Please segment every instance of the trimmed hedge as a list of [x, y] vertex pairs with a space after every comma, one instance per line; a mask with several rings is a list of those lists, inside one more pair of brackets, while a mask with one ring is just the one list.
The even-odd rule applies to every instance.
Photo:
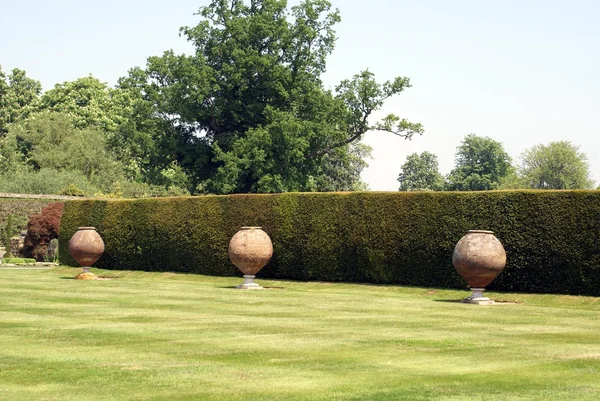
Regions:
[[470, 229], [493, 230], [507, 251], [507, 268], [488, 288], [508, 291], [600, 295], [600, 191], [487, 191], [483, 192], [292, 193], [272, 195], [238, 195], [129, 200], [87, 200], [66, 202], [61, 225], [60, 250], [61, 264], [76, 265], [67, 252], [67, 241], [79, 226], [95, 226], [106, 242], [106, 252], [96, 265], [101, 268], [183, 272], [214, 275], [241, 275], [227, 258], [228, 239], [242, 226], [262, 226], [274, 243], [274, 257], [258, 276], [302, 280], [340, 281], [459, 288], [465, 285], [452, 266], [451, 257], [456, 242]]

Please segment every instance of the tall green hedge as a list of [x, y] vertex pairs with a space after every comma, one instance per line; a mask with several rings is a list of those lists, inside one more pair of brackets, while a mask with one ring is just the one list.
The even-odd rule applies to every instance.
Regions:
[[67, 201], [61, 224], [61, 263], [76, 265], [66, 252], [67, 241], [79, 226], [95, 226], [106, 242], [106, 252], [96, 265], [103, 268], [185, 272], [218, 275], [241, 275], [227, 258], [228, 239], [242, 226], [262, 226], [271, 237], [274, 247], [274, 257], [258, 276], [304, 280], [362, 282], [457, 288], [466, 286], [452, 267], [451, 258], [455, 243], [470, 229], [493, 230], [506, 249], [508, 262], [505, 271], [488, 287], [496, 290], [600, 295], [600, 191], [490, 191], [492, 192], [348, 193], [209, 196], [130, 200]]

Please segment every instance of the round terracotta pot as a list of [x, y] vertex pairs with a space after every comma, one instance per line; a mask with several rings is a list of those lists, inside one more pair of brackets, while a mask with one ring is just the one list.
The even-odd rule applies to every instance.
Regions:
[[452, 260], [454, 266], [457, 271], [467, 283], [470, 288], [484, 288], [496, 278], [502, 271], [506, 264], [506, 253], [500, 241], [494, 236], [492, 231], [480, 230], [470, 230], [467, 234], [460, 239], [456, 245], [453, 253]]
[[97, 261], [103, 253], [105, 249], [104, 241], [96, 231], [94, 227], [79, 227], [77, 232], [71, 238], [68, 245], [69, 252], [74, 259], [85, 269], [87, 269]]
[[228, 251], [229, 257], [233, 264], [245, 275], [256, 275], [268, 262], [271, 258], [273, 253], [273, 247], [269, 236], [259, 227], [242, 227], [231, 239], [229, 244]]

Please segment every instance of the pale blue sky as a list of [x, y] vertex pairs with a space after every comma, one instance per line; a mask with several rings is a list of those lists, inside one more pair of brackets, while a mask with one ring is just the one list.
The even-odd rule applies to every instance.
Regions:
[[[600, 1], [587, 0], [456, 0], [452, 1], [432, 0], [332, 0], [333, 5], [341, 10], [342, 22], [337, 26], [338, 40], [336, 50], [329, 60], [325, 83], [330, 87], [364, 69], [371, 69], [381, 81], [400, 75], [410, 77], [414, 87], [387, 103], [380, 116], [393, 112], [423, 124], [427, 132], [409, 142], [385, 133], [368, 133], [364, 141], [374, 147], [370, 167], [362, 174], [373, 190], [396, 190], [398, 173], [408, 154], [427, 150], [438, 155], [442, 173], [447, 174], [452, 167], [456, 148], [467, 134], [473, 133], [500, 141], [516, 161], [524, 150], [534, 145], [568, 139], [588, 155], [593, 179], [600, 185], [600, 122], [599, 117], [600, 103]], [[171, 48], [178, 52], [188, 52], [189, 46], [178, 34], [179, 26], [196, 24], [197, 18], [193, 14], [207, 0], [180, 0], [168, 2], [152, 0], [106, 0], [99, 2], [64, 0], [0, 0], [0, 65], [6, 70], [19, 67], [50, 89], [54, 84], [92, 74], [111, 85], [131, 67], [144, 65], [147, 57]]]

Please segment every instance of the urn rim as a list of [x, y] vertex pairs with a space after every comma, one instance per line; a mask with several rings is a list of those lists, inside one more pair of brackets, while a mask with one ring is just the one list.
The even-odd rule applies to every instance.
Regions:
[[475, 229], [477, 230], [468, 230], [468, 233], [477, 233], [490, 234], [494, 234], [494, 232], [489, 230], [479, 230]]
[[260, 226], [243, 226], [239, 229], [243, 230], [260, 229], [262, 229], [262, 227]]
[[97, 230], [95, 229], [97, 228], [88, 226], [86, 227], [78, 227], [78, 230]]

